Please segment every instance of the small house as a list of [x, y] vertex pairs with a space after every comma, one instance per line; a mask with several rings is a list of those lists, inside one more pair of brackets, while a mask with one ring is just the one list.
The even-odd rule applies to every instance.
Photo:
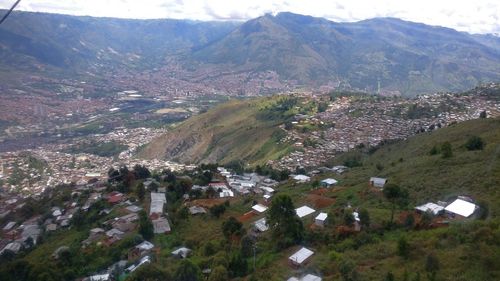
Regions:
[[252, 205], [252, 210], [257, 214], [259, 214], [264, 212], [269, 208], [261, 204], [257, 204], [253, 206]]
[[472, 203], [459, 198], [458, 198], [450, 204], [449, 205], [445, 207], [445, 211], [449, 214], [454, 216], [457, 215], [465, 218], [469, 217], [475, 212], [478, 207], [478, 206]]
[[376, 187], [379, 188], [383, 188], [387, 182], [387, 179], [383, 178], [375, 177], [371, 177], [369, 181], [370, 186]]
[[299, 218], [302, 218], [311, 214], [317, 211], [307, 206], [303, 206], [298, 208], [297, 207], [296, 212], [297, 216], [299, 216]]
[[197, 206], [193, 206], [189, 208], [189, 213], [192, 215], [202, 214], [206, 214], [207, 212], [203, 207]]
[[144, 256], [149, 254], [153, 250], [154, 246], [155, 245], [148, 241], [143, 241], [143, 242], [137, 245], [128, 252], [128, 259], [132, 261], [133, 260], [144, 257]]
[[327, 213], [322, 213], [324, 212], [320, 213], [317, 217], [316, 215], [315, 221], [315, 225], [317, 226], [324, 227], [326, 223], [327, 217], [328, 217]]
[[434, 203], [430, 202], [416, 207], [415, 206], [415, 210], [420, 213], [429, 213], [434, 215], [438, 215], [442, 213], [444, 211], [444, 207]]
[[173, 251], [172, 250], [172, 255], [175, 257], [184, 259], [188, 257], [192, 250], [188, 248], [184, 247], [181, 247], [177, 249]]
[[153, 225], [155, 234], [165, 234], [170, 232], [171, 230], [171, 228], [167, 219], [163, 217], [159, 217], [158, 219], [152, 220]]
[[303, 247], [298, 251], [296, 252], [288, 258], [289, 262], [292, 266], [298, 267], [304, 265], [310, 258], [314, 253], [313, 251], [308, 249], [304, 247]]
[[337, 185], [338, 181], [332, 178], [329, 178], [322, 180], [320, 183], [321, 186], [324, 187], [329, 188], [335, 185]]
[[298, 175], [293, 176], [293, 179], [300, 183], [309, 182], [311, 178], [310, 177], [305, 175], [300, 174]]
[[268, 230], [269, 228], [268, 224], [267, 226], [266, 218], [262, 218], [254, 222], [254, 226], [256, 230], [258, 230], [260, 232], [264, 232]]
[[294, 277], [289, 278], [287, 281], [322, 281], [322, 278], [318, 276], [312, 274], [308, 274], [300, 278]]

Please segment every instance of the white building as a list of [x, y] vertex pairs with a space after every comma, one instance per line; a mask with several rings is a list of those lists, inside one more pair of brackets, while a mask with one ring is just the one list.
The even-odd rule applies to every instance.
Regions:
[[316, 215], [315, 222], [315, 223], [317, 226], [324, 227], [326, 223], [326, 221], [328, 216], [327, 213], [322, 213], [324, 212], [320, 213], [317, 217]]
[[292, 265], [299, 266], [305, 263], [314, 253], [313, 251], [308, 249], [304, 247], [301, 248], [301, 249], [289, 257], [289, 261]]
[[317, 211], [307, 206], [303, 206], [296, 209], [296, 214], [300, 217], [298, 218], [302, 218], [311, 214]]
[[456, 200], [447, 206], [446, 205], [445, 211], [449, 213], [461, 216], [466, 218], [472, 215], [478, 207], [478, 206], [470, 202], [460, 199], [456, 199]]

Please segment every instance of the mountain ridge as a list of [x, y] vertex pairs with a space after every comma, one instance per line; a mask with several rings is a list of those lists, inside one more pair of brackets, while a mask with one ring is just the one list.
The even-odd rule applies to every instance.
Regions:
[[[463, 91], [483, 82], [500, 80], [500, 39], [492, 35], [473, 35], [448, 28], [411, 22], [395, 18], [377, 18], [349, 23], [338, 23], [326, 19], [283, 12], [276, 15], [265, 15], [242, 23], [232, 22], [209, 22], [165, 19], [153, 20], [137, 20], [84, 17], [23, 12], [15, 12], [0, 29], [0, 55], [2, 67], [23, 68], [36, 72], [40, 69], [48, 68], [60, 74], [80, 75], [86, 73], [110, 77], [120, 68], [138, 74], [158, 68], [163, 75], [170, 75], [172, 69], [182, 68], [173, 75], [180, 80], [190, 80], [191, 73], [216, 73], [224, 78], [222, 84], [234, 84], [226, 89], [236, 93], [254, 76], [276, 73], [277, 78], [283, 86], [273, 91], [288, 87], [308, 87], [312, 89], [327, 85], [331, 88], [347, 88], [376, 93], [379, 80], [383, 92], [398, 93], [409, 96], [439, 91]], [[233, 73], [240, 73], [244, 76], [234, 83]], [[266, 78], [258, 78], [261, 84], [265, 84]]]

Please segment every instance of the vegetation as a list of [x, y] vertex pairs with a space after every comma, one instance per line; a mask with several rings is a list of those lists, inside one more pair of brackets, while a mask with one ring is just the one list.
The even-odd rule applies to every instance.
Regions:
[[115, 156], [124, 151], [128, 149], [128, 146], [119, 143], [114, 141], [105, 142], [103, 143], [99, 143], [93, 141], [71, 147], [65, 152], [74, 154], [83, 153], [93, 154], [99, 156], [104, 157], [108, 157]]

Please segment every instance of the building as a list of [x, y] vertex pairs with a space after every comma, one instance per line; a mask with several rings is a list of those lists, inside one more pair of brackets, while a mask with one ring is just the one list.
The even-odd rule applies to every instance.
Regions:
[[165, 234], [170, 232], [171, 230], [171, 228], [167, 219], [163, 217], [159, 217], [158, 219], [152, 220], [153, 225], [155, 234]]
[[144, 256], [149, 254], [153, 250], [154, 246], [155, 245], [148, 241], [143, 241], [143, 242], [137, 245], [128, 252], [128, 259], [132, 261], [133, 260], [144, 257]]
[[155, 214], [163, 214], [164, 206], [166, 203], [166, 198], [164, 193], [151, 192], [151, 196], [150, 215]]
[[307, 206], [303, 206], [296, 209], [296, 214], [300, 217], [298, 218], [302, 218], [311, 214], [315, 212], [315, 210]]
[[297, 175], [293, 176], [293, 179], [300, 183], [309, 182], [311, 178], [309, 176], [298, 174], [300, 175]]
[[268, 230], [269, 228], [268, 224], [267, 226], [266, 218], [262, 218], [254, 222], [254, 227], [260, 232], [264, 232]]
[[252, 207], [253, 211], [257, 213], [258, 214], [265, 212], [265, 211], [269, 208], [261, 204], [257, 204], [253, 206]]
[[475, 212], [478, 207], [478, 206], [470, 202], [458, 198], [450, 204], [443, 209], [449, 214], [453, 215], [453, 216], [457, 215], [465, 218], [469, 217]]
[[318, 276], [312, 274], [308, 274], [300, 278], [294, 277], [289, 278], [287, 281], [322, 281], [322, 278]]
[[322, 213], [324, 212], [320, 213], [317, 217], [316, 215], [315, 221], [315, 225], [322, 227], [324, 227], [326, 223], [327, 217], [328, 217], [327, 213]]
[[174, 257], [176, 257], [184, 259], [188, 257], [192, 250], [188, 248], [184, 247], [181, 247], [171, 252]]
[[207, 212], [203, 207], [197, 206], [193, 206], [189, 208], [189, 213], [192, 215], [202, 214], [206, 214]]
[[314, 253], [313, 251], [308, 249], [304, 247], [303, 247], [298, 251], [296, 252], [288, 258], [289, 262], [292, 266], [297, 266], [295, 267], [301, 266], [307, 262]]
[[383, 188], [387, 182], [387, 179], [383, 178], [373, 177], [371, 177], [369, 181], [370, 185], [371, 186], [379, 188]]
[[434, 203], [431, 202], [415, 207], [415, 210], [420, 213], [430, 213], [434, 215], [438, 215], [442, 213], [443, 212], [445, 208], [444, 207]]
[[323, 188], [324, 187], [328, 188], [337, 184], [338, 182], [337, 180], [330, 178], [329, 178], [322, 180], [320, 183], [320, 184]]

